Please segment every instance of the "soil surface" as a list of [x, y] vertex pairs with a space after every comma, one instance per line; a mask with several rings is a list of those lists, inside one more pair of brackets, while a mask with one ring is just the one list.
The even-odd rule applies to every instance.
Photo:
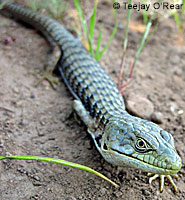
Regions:
[[[171, 18], [161, 22], [157, 31], [144, 49], [136, 65], [131, 83], [125, 90], [125, 95], [136, 94], [151, 101], [154, 107], [154, 112], [162, 112], [162, 127], [173, 135], [176, 148], [183, 161], [182, 168], [178, 174], [179, 180], [174, 180], [180, 192], [175, 193], [173, 187], [166, 181], [163, 193], [159, 193], [159, 179], [149, 185], [146, 173], [135, 169], [129, 169], [112, 166], [102, 158], [94, 146], [90, 137], [86, 132], [86, 128], [76, 122], [74, 118], [66, 119], [70, 111], [73, 98], [67, 90], [63, 82], [59, 82], [54, 91], [47, 81], [43, 81], [35, 88], [35, 84], [41, 79], [40, 73], [48, 63], [50, 57], [49, 46], [45, 39], [33, 30], [13, 20], [0, 16], [0, 20], [7, 23], [0, 27], [0, 155], [33, 155], [46, 156], [63, 159], [88, 166], [102, 173], [120, 185], [120, 189], [115, 189], [112, 185], [93, 175], [83, 171], [50, 163], [33, 161], [5, 160], [0, 162], [0, 200], [40, 199], [59, 200], [114, 200], [129, 199], [133, 200], [150, 199], [166, 199], [170, 200], [185, 199], [185, 91], [185, 40], [180, 41], [175, 23]], [[120, 64], [123, 35], [124, 30], [119, 29], [108, 50], [104, 55], [100, 62], [116, 83]], [[137, 29], [132, 27], [129, 31], [129, 42], [128, 55], [133, 56], [142, 35]], [[104, 2], [99, 4], [99, 19], [103, 19], [109, 22], [113, 22], [112, 15], [112, 4]], [[103, 43], [107, 42], [113, 27], [104, 23]], [[140, 25], [142, 21], [138, 21], [139, 12], [133, 11], [132, 23]], [[118, 17], [125, 25], [125, 13], [121, 8], [118, 12]], [[69, 27], [70, 18], [66, 16], [64, 20], [65, 27]], [[4, 42], [9, 36], [17, 39], [7, 44]], [[97, 22], [96, 36], [102, 23]], [[125, 63], [129, 64], [129, 56]], [[69, 10], [73, 5], [69, 3]], [[145, 108], [145, 104], [139, 106]]]

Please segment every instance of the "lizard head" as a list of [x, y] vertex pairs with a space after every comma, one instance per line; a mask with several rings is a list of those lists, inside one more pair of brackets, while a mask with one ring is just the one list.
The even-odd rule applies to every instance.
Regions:
[[105, 159], [109, 162], [115, 165], [121, 166], [125, 166], [137, 168], [145, 171], [154, 173], [159, 174], [164, 174], [164, 175], [177, 173], [180, 169], [182, 165], [181, 159], [177, 153], [175, 149], [173, 138], [171, 134], [167, 132], [162, 129], [157, 125], [153, 123], [133, 116], [129, 116], [129, 119], [125, 120], [126, 119], [113, 120], [109, 121], [105, 127], [103, 135], [101, 139], [101, 147], [99, 147], [100, 152]]

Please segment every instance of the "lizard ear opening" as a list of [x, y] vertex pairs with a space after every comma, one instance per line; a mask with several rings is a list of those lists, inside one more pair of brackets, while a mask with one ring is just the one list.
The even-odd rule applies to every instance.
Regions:
[[101, 148], [101, 141], [102, 135], [98, 135], [100, 136], [97, 136], [96, 135], [95, 140], [99, 148]]
[[103, 149], [106, 150], [108, 150], [107, 146], [104, 142], [103, 147]]

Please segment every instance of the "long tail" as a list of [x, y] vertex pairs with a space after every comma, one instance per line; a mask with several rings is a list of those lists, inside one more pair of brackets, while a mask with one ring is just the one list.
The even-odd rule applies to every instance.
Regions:
[[[60, 41], [61, 39], [63, 44], [63, 38], [67, 38], [73, 40], [74, 40], [74, 37], [60, 24], [55, 20], [31, 10], [21, 7], [21, 6], [10, 3], [5, 3], [5, 4], [0, 12], [1, 14], [5, 14], [7, 13], [18, 19], [27, 23], [31, 25], [43, 33], [52, 45], [52, 43], [60, 45]], [[2, 3], [6, 1], [0, 0], [0, 3]]]

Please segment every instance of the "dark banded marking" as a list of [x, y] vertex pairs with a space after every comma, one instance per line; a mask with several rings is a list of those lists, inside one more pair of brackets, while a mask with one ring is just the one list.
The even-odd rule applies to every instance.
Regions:
[[[75, 42], [73, 41], [74, 42], [65, 48], [62, 49], [65, 51], [66, 51], [71, 48], [76, 49], [74, 50], [79, 49], [83, 49], [84, 51], [84, 47], [83, 46], [78, 39], [75, 39]], [[64, 39], [65, 39], [65, 38], [64, 37]], [[74, 40], [74, 39], [73, 38], [73, 40]], [[65, 44], [65, 41], [64, 42]]]
[[[68, 80], [72, 80], [72, 85], [74, 84], [73, 79], [77, 80], [78, 77], [80, 81], [80, 79], [83, 75], [84, 76], [90, 76], [96, 73], [98, 74], [99, 71], [97, 70], [89, 72], [84, 71], [80, 71], [82, 72], [77, 74], [74, 73], [82, 68], [80, 68], [75, 70], [74, 70], [70, 73], [66, 75], [66, 76]], [[105, 84], [106, 82], [106, 80], [101, 80], [103, 79], [97, 80], [93, 79], [91, 80], [87, 79], [89, 80], [89, 85], [88, 83], [89, 87], [91, 87], [97, 85], [104, 85], [102, 84], [106, 85], [103, 87], [99, 86], [95, 88], [98, 89], [102, 90], [101, 93], [104, 89], [105, 90], [110, 88], [110, 91], [114, 92], [115, 90], [114, 91], [114, 86], [117, 87], [114, 85], [111, 86], [113, 87], [108, 87], [110, 86]], [[83, 66], [83, 68], [88, 68], [88, 66]]]
[[[86, 61], [84, 60], [89, 61], [89, 58], [87, 57], [80, 57], [82, 58], [78, 57], [77, 58], [74, 56], [78, 56], [83, 52], [81, 51], [75, 51], [75, 53], [74, 51], [70, 57], [70, 53], [69, 55], [68, 53], [66, 57], [65, 54], [62, 61], [63, 67], [64, 69], [67, 68], [72, 65], [78, 61]], [[67, 61], [68, 57], [71, 61]], [[72, 55], [74, 57], [71, 58]], [[68, 63], [65, 63], [66, 62]]]
[[[94, 117], [95, 111], [97, 106], [97, 102], [93, 102], [92, 107], [91, 105], [90, 113], [91, 117], [95, 118]], [[90, 96], [90, 98], [91, 98], [91, 97]]]
[[43, 27], [47, 27], [50, 23], [52, 23], [53, 20], [46, 18], [42, 18], [42, 21]]
[[70, 69], [66, 68], [68, 69], [64, 69], [66, 78], [69, 80], [72, 75], [73, 74], [79, 70], [83, 68], [89, 67], [86, 65], [81, 65], [83, 66], [79, 66], [75, 68]]
[[[72, 87], [73, 87], [77, 84], [75, 83], [78, 82], [81, 76], [82, 77], [84, 74], [84, 77], [90, 76], [94, 73], [97, 73], [99, 71], [90, 72], [86, 72], [82, 71], [81, 73], [76, 74], [72, 74], [70, 78], [69, 77], [69, 82]], [[89, 89], [91, 86], [93, 86], [93, 81], [90, 81], [88, 85]], [[87, 80], [89, 80], [88, 78]], [[91, 84], [92, 82], [92, 85]]]
[[[70, 85], [73, 85], [74, 78], [75, 79], [83, 75], [92, 75], [93, 72], [89, 72], [81, 71], [81, 72], [77, 74], [74, 72], [76, 72], [82, 68], [88, 68], [88, 66], [86, 65], [81, 66], [80, 68], [69, 72], [69, 74], [66, 74], [66, 77], [69, 81]], [[94, 71], [95, 74], [97, 71]]]
[[67, 46], [71, 45], [72, 41], [73, 42], [72, 38], [67, 37], [69, 38], [64, 41], [62, 40], [64, 39], [59, 40], [58, 44], [59, 42], [59, 46], [60, 45], [62, 46], [60, 48], [64, 51], [62, 52], [66, 52], [63, 50], [66, 45], [69, 45]]
[[[64, 29], [61, 27], [56, 27], [55, 31], [50, 33], [55, 34], [55, 33], [60, 34], [59, 37], [60, 35], [60, 39], [55, 38], [55, 35], [54, 38], [59, 42], [63, 40], [69, 39], [69, 36], [66, 34], [68, 33], [64, 34], [63, 33], [65, 29]], [[61, 33], [62, 33], [62, 34], [61, 35]]]
[[[80, 91], [86, 80], [87, 82], [88, 78], [86, 77], [81, 80], [79, 81], [78, 82], [73, 88], [74, 92], [76, 92], [81, 99], [83, 96], [81, 96], [81, 92]], [[87, 90], [87, 85], [86, 88]], [[89, 86], [88, 85], [88, 87], [89, 87]], [[82, 93], [82, 95], [83, 95], [83, 94]]]
[[[72, 75], [76, 73], [79, 69], [80, 73], [78, 75], [80, 74], [89, 76], [89, 78], [88, 78], [90, 82], [89, 81], [90, 86], [93, 84], [98, 84], [96, 85], [100, 84], [98, 83], [106, 85], [107, 83], [106, 79], [107, 80], [110, 80], [108, 76], [109, 75], [103, 74], [102, 74], [98, 68], [93, 68], [92, 72], [91, 70], [87, 71], [87, 69], [92, 69], [91, 66], [92, 65], [80, 65], [82, 66], [78, 66], [75, 68], [69, 69], [69, 72], [67, 72], [67, 68], [65, 65], [64, 70], [65, 72], [66, 70], [65, 74], [67, 79], [70, 80], [74, 78]], [[108, 86], [113, 86], [111, 87], [106, 87], [109, 88], [113, 91], [111, 92], [115, 91], [115, 89], [113, 90], [111, 89], [116, 88], [116, 86], [112, 81]], [[98, 79], [93, 78], [94, 73], [95, 74], [100, 76], [98, 76], [96, 77], [101, 79], [96, 80]], [[68, 67], [72, 65], [78, 61], [74, 62], [72, 61], [72, 62], [67, 64], [69, 65]], [[79, 61], [83, 61], [83, 62], [87, 59], [80, 59]], [[100, 88], [98, 87], [98, 89], [102, 89]], [[77, 75], [78, 74], [74, 75], [77, 76]], [[104, 80], [102, 79], [103, 77], [104, 79]]]
[[46, 28], [49, 33], [51, 33], [54, 29], [56, 26], [56, 24], [54, 23], [50, 23]]
[[85, 94], [85, 92], [88, 86], [87, 85], [83, 85], [83, 86], [80, 91], [78, 95], [79, 95], [80, 98], [83, 102], [83, 97]]
[[71, 57], [69, 56], [70, 52], [70, 50], [66, 52], [65, 53], [64, 60], [68, 62], [72, 61], [74, 62], [76, 61], [77, 63], [78, 59], [85, 58], [86, 58], [86, 61], [88, 61], [88, 64], [92, 64], [94, 67], [94, 62], [91, 58], [90, 60], [88, 55], [83, 55], [84, 51], [85, 50], [81, 49], [79, 50], [73, 51]]
[[56, 41], [57, 42], [58, 42], [64, 39], [65, 38], [61, 37], [62, 30], [61, 32], [60, 28], [59, 30], [55, 30], [54, 32], [50, 33], [50, 37], [51, 35]]

